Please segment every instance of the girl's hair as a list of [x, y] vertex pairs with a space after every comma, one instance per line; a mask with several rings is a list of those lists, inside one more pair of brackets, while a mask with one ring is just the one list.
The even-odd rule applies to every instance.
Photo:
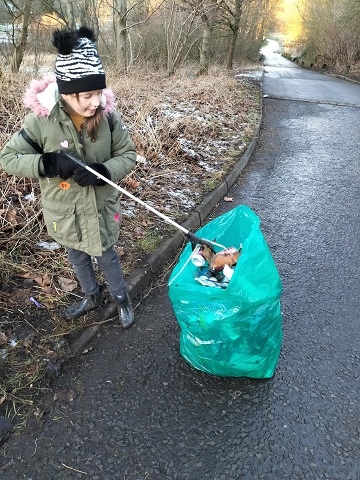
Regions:
[[[91, 117], [86, 118], [86, 119], [83, 125], [87, 132], [91, 140], [94, 141], [96, 140], [101, 121], [105, 117], [103, 108], [100, 104], [94, 115]], [[79, 93], [76, 93], [76, 97], [79, 102]]]
[[104, 112], [103, 107], [99, 106], [96, 111], [94, 115], [91, 117], [86, 118], [86, 119], [83, 125], [87, 132], [91, 140], [94, 141], [96, 140], [100, 125], [101, 122], [105, 115]]
[[[94, 115], [91, 117], [86, 118], [83, 124], [83, 126], [86, 130], [90, 138], [93, 142], [97, 139], [97, 136], [101, 122], [105, 116], [104, 110], [102, 106], [100, 105], [99, 105]], [[65, 102], [65, 109], [68, 110], [70, 108], [67, 102]], [[79, 102], [79, 93], [75, 93], [76, 97]]]

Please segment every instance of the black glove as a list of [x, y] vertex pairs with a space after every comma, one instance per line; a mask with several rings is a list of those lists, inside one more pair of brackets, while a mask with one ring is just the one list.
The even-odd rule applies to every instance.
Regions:
[[49, 153], [43, 153], [41, 158], [43, 163], [44, 171], [44, 175], [49, 178], [58, 176], [65, 180], [73, 175], [76, 165], [70, 160], [66, 158], [63, 154], [55, 152], [51, 152]]
[[[106, 182], [98, 177], [94, 174], [87, 170], [83, 168], [76, 168], [74, 171], [74, 180], [78, 185], [82, 187], [89, 186], [102, 186], [106, 184]], [[97, 163], [89, 164], [89, 167], [110, 180], [111, 176], [107, 168], [102, 164]]]

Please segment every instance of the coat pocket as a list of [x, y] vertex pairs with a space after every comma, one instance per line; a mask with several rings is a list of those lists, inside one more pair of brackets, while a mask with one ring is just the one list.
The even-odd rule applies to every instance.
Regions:
[[42, 206], [44, 215], [44, 219], [49, 235], [55, 239], [60, 241], [65, 240], [67, 245], [74, 243], [75, 244], [81, 241], [81, 233], [80, 226], [78, 223], [76, 215], [76, 209], [75, 205], [60, 203], [42, 199]]
[[110, 244], [114, 243], [118, 240], [121, 218], [118, 202], [112, 202], [109, 204], [105, 205], [101, 213], [100, 222], [100, 230], [103, 238], [106, 244]]

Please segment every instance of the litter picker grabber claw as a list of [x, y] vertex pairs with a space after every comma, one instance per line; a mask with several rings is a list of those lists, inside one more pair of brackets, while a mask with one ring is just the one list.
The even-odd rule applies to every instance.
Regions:
[[169, 224], [181, 231], [188, 237], [192, 244], [194, 249], [196, 244], [206, 245], [213, 251], [213, 247], [216, 246], [222, 249], [227, 248], [215, 242], [205, 239], [200, 238], [193, 233], [160, 212], [140, 199], [136, 197], [129, 192], [96, 171], [79, 159], [68, 153], [60, 152], [75, 164], [79, 167], [83, 168], [87, 170], [113, 187], [117, 190], [141, 205], [145, 208], [153, 213]]

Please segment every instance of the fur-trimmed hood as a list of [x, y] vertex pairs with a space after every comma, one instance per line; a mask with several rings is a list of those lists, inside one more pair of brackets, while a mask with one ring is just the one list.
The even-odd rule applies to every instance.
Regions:
[[[23, 97], [25, 107], [29, 108], [37, 117], [49, 117], [50, 114], [53, 108], [59, 100], [59, 95], [55, 75], [53, 74], [49, 74], [38, 80], [32, 80]], [[102, 100], [102, 104], [105, 114], [110, 113], [115, 107], [115, 100], [112, 90], [107, 88], [103, 90]]]
[[[25, 116], [22, 126], [22, 135], [17, 131], [5, 145], [0, 155], [0, 166], [8, 173], [19, 177], [38, 178], [41, 190], [41, 201], [44, 220], [50, 236], [61, 245], [87, 253], [91, 256], [101, 256], [102, 252], [116, 243], [119, 231], [119, 205], [117, 201], [118, 191], [111, 185], [80, 187], [71, 175], [64, 185], [60, 177], [45, 178], [40, 171], [40, 153], [34, 145], [46, 153], [61, 152], [70, 153], [89, 165], [96, 163], [104, 164], [113, 182], [117, 182], [130, 173], [136, 164], [136, 152], [132, 141], [118, 111], [114, 108], [108, 115], [111, 119], [111, 125], [105, 115], [99, 123], [98, 134], [94, 142], [90, 137], [86, 129], [79, 133], [71, 118], [63, 109], [59, 99], [55, 81], [50, 76], [40, 81], [33, 81], [26, 94], [25, 105], [33, 110]], [[104, 95], [106, 100], [104, 113], [114, 105], [107, 89]]]

